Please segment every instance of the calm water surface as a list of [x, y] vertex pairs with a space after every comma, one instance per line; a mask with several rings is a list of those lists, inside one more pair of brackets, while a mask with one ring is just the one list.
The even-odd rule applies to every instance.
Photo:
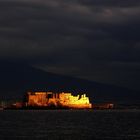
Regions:
[[83, 140], [140, 140], [140, 110], [129, 110], [121, 111], [117, 110], [111, 111], [108, 110], [104, 111], [99, 111], [77, 110], [79, 111], [73, 110], [50, 110], [42, 111], [37, 110], [35, 111], [0, 111], [0, 140], [27, 140]]

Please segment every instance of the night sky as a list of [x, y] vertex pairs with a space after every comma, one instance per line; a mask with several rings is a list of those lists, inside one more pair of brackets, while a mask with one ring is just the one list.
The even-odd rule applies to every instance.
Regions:
[[0, 0], [0, 60], [17, 62], [21, 64], [24, 63], [49, 72], [71, 76], [91, 80], [96, 82], [110, 84], [125, 87], [136, 90], [140, 90], [140, 37], [140, 0]]

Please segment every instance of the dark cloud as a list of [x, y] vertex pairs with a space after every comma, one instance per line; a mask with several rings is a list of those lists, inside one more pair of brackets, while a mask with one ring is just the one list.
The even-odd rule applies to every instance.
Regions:
[[[0, 58], [5, 59], [22, 62], [25, 62], [40, 68], [59, 73], [86, 78], [100, 82], [111, 83], [123, 86], [127, 86], [136, 89], [140, 86], [135, 86], [140, 79], [140, 76], [138, 70], [140, 67], [139, 62], [140, 64], [140, 37], [139, 39], [140, 29], [139, 25], [140, 23], [140, 2], [137, 0], [73, 0], [67, 0], [0, 0]], [[128, 78], [130, 74], [130, 79]]]

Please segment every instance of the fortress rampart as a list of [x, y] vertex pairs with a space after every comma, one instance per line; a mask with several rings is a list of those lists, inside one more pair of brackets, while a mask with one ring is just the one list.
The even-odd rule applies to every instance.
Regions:
[[90, 103], [89, 98], [85, 95], [87, 94], [85, 94], [74, 96], [70, 93], [63, 93], [65, 92], [60, 93], [44, 92], [28, 92], [27, 95], [27, 101], [26, 105], [28, 106], [35, 107], [53, 107], [60, 108], [58, 107], [71, 108], [80, 108], [78, 109], [87, 108], [92, 108], [92, 104]]

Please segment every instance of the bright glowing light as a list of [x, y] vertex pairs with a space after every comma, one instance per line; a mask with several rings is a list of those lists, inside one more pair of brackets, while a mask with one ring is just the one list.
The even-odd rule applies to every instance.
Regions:
[[60, 107], [77, 108], [92, 108], [92, 104], [89, 101], [89, 99], [86, 95], [86, 94], [74, 96], [70, 93], [64, 93], [64, 92], [57, 94], [55, 94], [51, 92], [28, 92], [28, 100], [27, 105], [30, 106], [49, 106]]

